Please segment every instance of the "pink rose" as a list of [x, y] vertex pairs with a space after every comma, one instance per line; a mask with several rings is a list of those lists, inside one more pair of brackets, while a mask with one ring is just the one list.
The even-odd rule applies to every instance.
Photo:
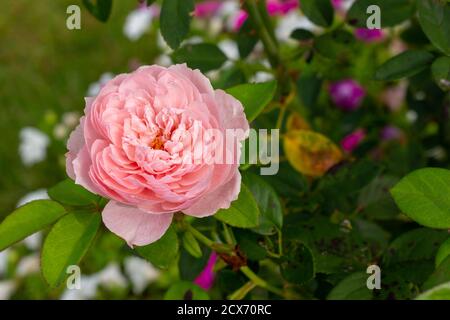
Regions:
[[[213, 215], [219, 209], [229, 207], [239, 194], [241, 177], [238, 171], [241, 141], [247, 137], [249, 127], [240, 102], [223, 91], [213, 89], [209, 80], [198, 71], [190, 69], [185, 65], [175, 65], [167, 68], [154, 65], [142, 67], [131, 73], [118, 75], [104, 86], [96, 97], [86, 99], [85, 116], [81, 118], [80, 124], [70, 136], [66, 157], [68, 175], [85, 188], [110, 200], [102, 212], [103, 221], [110, 230], [126, 240], [129, 245], [146, 245], [159, 239], [171, 224], [173, 213], [180, 211], [191, 216], [202, 217]], [[220, 143], [217, 135], [210, 136], [209, 132], [219, 133], [235, 143]], [[227, 161], [210, 161], [219, 154], [226, 155]]]

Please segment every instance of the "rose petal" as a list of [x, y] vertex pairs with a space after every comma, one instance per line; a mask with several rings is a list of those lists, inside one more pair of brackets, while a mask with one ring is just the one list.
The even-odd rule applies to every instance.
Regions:
[[130, 247], [147, 245], [156, 241], [162, 237], [171, 224], [173, 214], [154, 214], [148, 213], [134, 207], [127, 206], [111, 200], [105, 207], [102, 213], [103, 222], [108, 229], [122, 238], [127, 242]]
[[197, 217], [202, 217], [209, 216], [214, 214], [220, 209], [225, 209], [229, 208], [232, 202], [237, 199], [240, 191], [241, 179], [241, 174], [237, 171], [235, 175], [226, 183], [212, 192], [203, 197], [189, 208], [183, 211], [185, 214]]

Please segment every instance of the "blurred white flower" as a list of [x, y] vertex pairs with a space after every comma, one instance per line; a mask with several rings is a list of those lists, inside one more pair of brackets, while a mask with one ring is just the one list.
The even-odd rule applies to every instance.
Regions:
[[21, 129], [20, 134], [20, 138], [19, 153], [22, 161], [25, 166], [30, 166], [41, 161], [45, 160], [47, 152], [47, 148], [50, 143], [49, 137], [44, 133], [36, 128], [30, 127], [26, 127]]
[[408, 110], [410, 111], [407, 111], [406, 115], [406, 119], [409, 123], [413, 123], [417, 121], [418, 116], [417, 112], [413, 110]]
[[218, 47], [222, 50], [227, 57], [227, 58], [231, 60], [235, 60], [239, 59], [239, 52], [238, 47], [236, 42], [229, 39], [224, 39], [226, 40], [223, 40], [218, 43]]
[[69, 130], [67, 126], [61, 123], [60, 123], [56, 125], [53, 130], [53, 136], [54, 134], [55, 138], [60, 139], [60, 140], [65, 138], [67, 135]]
[[7, 280], [5, 281], [0, 281], [0, 300], [8, 300], [14, 292], [16, 288], [16, 285], [14, 281], [12, 280]]
[[40, 257], [38, 253], [34, 253], [36, 254], [29, 255], [22, 258], [19, 263], [16, 270], [16, 275], [20, 277], [23, 277], [29, 274], [35, 273], [39, 272], [40, 268]]
[[299, 10], [295, 10], [290, 12], [284, 16], [280, 20], [279, 18], [278, 24], [275, 31], [277, 38], [282, 41], [286, 41], [290, 40], [290, 36], [292, 32], [296, 29], [300, 28], [312, 31], [318, 30], [319, 28], [313, 24], [310, 20], [305, 17], [307, 16], [302, 15]]
[[110, 72], [106, 72], [101, 75], [99, 80], [96, 82], [90, 84], [88, 90], [87, 95], [90, 97], [96, 96], [99, 92], [104, 84], [105, 84], [113, 78], [114, 78], [114, 74]]
[[133, 256], [127, 257], [124, 261], [125, 274], [127, 275], [130, 280], [132, 284], [132, 288], [133, 292], [137, 295], [142, 293], [148, 285], [150, 283], [154, 281], [158, 278], [160, 274], [159, 270], [154, 267], [147, 261], [138, 257]]
[[67, 112], [62, 115], [62, 123], [68, 127], [70, 128], [74, 128], [77, 124], [78, 126], [80, 116], [78, 112]]
[[123, 31], [126, 37], [132, 41], [138, 40], [149, 28], [152, 22], [153, 18], [153, 14], [151, 8], [142, 7], [144, 8], [139, 8], [130, 12], [126, 18], [125, 25], [124, 23]]
[[24, 245], [30, 250], [37, 250], [41, 247], [42, 239], [42, 234], [41, 232], [37, 232], [29, 236], [23, 240]]
[[66, 289], [60, 298], [62, 300], [78, 300], [91, 299], [95, 298], [98, 288], [100, 285], [103, 287], [108, 289], [116, 287], [126, 287], [128, 284], [127, 280], [122, 274], [118, 263], [111, 263], [102, 270], [97, 273], [90, 275], [82, 275], [80, 281], [80, 289]]
[[115, 263], [111, 263], [104, 269], [101, 272], [97, 273], [99, 284], [107, 288], [122, 287], [126, 287], [128, 283], [126, 278], [122, 274], [120, 269], [119, 264], [114, 262]]
[[168, 67], [172, 65], [172, 61], [170, 57], [168, 55], [164, 54], [163, 54], [154, 59], [154, 63], [161, 66], [166, 67]]
[[260, 71], [258, 72], [257, 72], [251, 77], [250, 82], [258, 83], [261, 82], [266, 82], [274, 79], [274, 75], [268, 72]]

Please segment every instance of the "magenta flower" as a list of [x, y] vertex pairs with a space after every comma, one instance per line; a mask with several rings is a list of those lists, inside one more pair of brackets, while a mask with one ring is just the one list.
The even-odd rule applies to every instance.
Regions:
[[[283, 16], [295, 9], [299, 7], [299, 0], [267, 0], [267, 10], [270, 16]], [[234, 31], [238, 31], [242, 26], [248, 17], [248, 13], [244, 10], [240, 10], [235, 16], [232, 23]]]
[[194, 15], [197, 17], [201, 18], [205, 18], [210, 17], [216, 14], [222, 5], [223, 4], [221, 1], [215, 0], [210, 0], [208, 1], [204, 1], [196, 4], [195, 6], [195, 10]]
[[378, 29], [356, 28], [355, 33], [355, 37], [360, 40], [366, 42], [377, 42], [383, 40], [384, 36], [383, 30], [379, 29]]
[[337, 10], [341, 10], [343, 7], [343, 0], [331, 0], [332, 6]]
[[205, 267], [197, 277], [194, 281], [194, 283], [198, 285], [200, 287], [205, 290], [209, 290], [213, 285], [214, 284], [215, 276], [213, 269], [215, 264], [217, 260], [217, 255], [214, 251], [210, 256], [207, 263]]
[[380, 137], [382, 140], [387, 141], [397, 140], [401, 138], [402, 136], [402, 132], [398, 127], [390, 125], [387, 125], [381, 130]]
[[356, 149], [364, 139], [366, 137], [366, 133], [364, 129], [358, 129], [344, 137], [341, 141], [341, 146], [343, 150], [349, 153], [350, 153]]
[[359, 83], [352, 79], [345, 79], [332, 83], [329, 87], [329, 91], [331, 98], [335, 105], [345, 111], [351, 111], [355, 110], [359, 108], [366, 94], [365, 90]]
[[244, 24], [248, 17], [248, 13], [244, 10], [239, 10], [239, 11], [234, 18], [233, 25], [233, 30], [237, 32], [242, 26]]
[[284, 15], [293, 10], [298, 8], [299, 4], [299, 0], [268, 0], [267, 3], [267, 10], [269, 14], [273, 16], [278, 15]]

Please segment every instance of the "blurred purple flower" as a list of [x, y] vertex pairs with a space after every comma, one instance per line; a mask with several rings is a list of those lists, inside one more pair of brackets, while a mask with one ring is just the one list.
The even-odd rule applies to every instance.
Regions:
[[351, 111], [355, 110], [359, 108], [366, 93], [365, 90], [359, 83], [352, 79], [344, 79], [330, 84], [329, 88], [329, 92], [333, 101], [337, 106], [346, 111]]
[[384, 36], [383, 30], [379, 29], [378, 29], [356, 28], [355, 33], [355, 37], [360, 40], [366, 42], [375, 42], [383, 40]]
[[202, 271], [197, 277], [194, 281], [194, 283], [198, 285], [200, 287], [205, 290], [208, 290], [213, 286], [214, 282], [215, 276], [213, 269], [215, 264], [217, 260], [217, 255], [214, 251], [210, 256], [207, 263], [205, 267]]
[[195, 10], [194, 15], [197, 17], [203, 18], [210, 17], [216, 14], [222, 5], [222, 1], [214, 0], [207, 0], [209, 1], [204, 1], [196, 4], [195, 6]]
[[349, 153], [355, 150], [364, 139], [366, 137], [366, 133], [364, 129], [358, 129], [344, 137], [341, 141], [341, 146], [343, 150]]
[[387, 125], [381, 130], [380, 137], [382, 140], [387, 141], [397, 140], [401, 138], [402, 136], [402, 132], [398, 127], [390, 125]]

